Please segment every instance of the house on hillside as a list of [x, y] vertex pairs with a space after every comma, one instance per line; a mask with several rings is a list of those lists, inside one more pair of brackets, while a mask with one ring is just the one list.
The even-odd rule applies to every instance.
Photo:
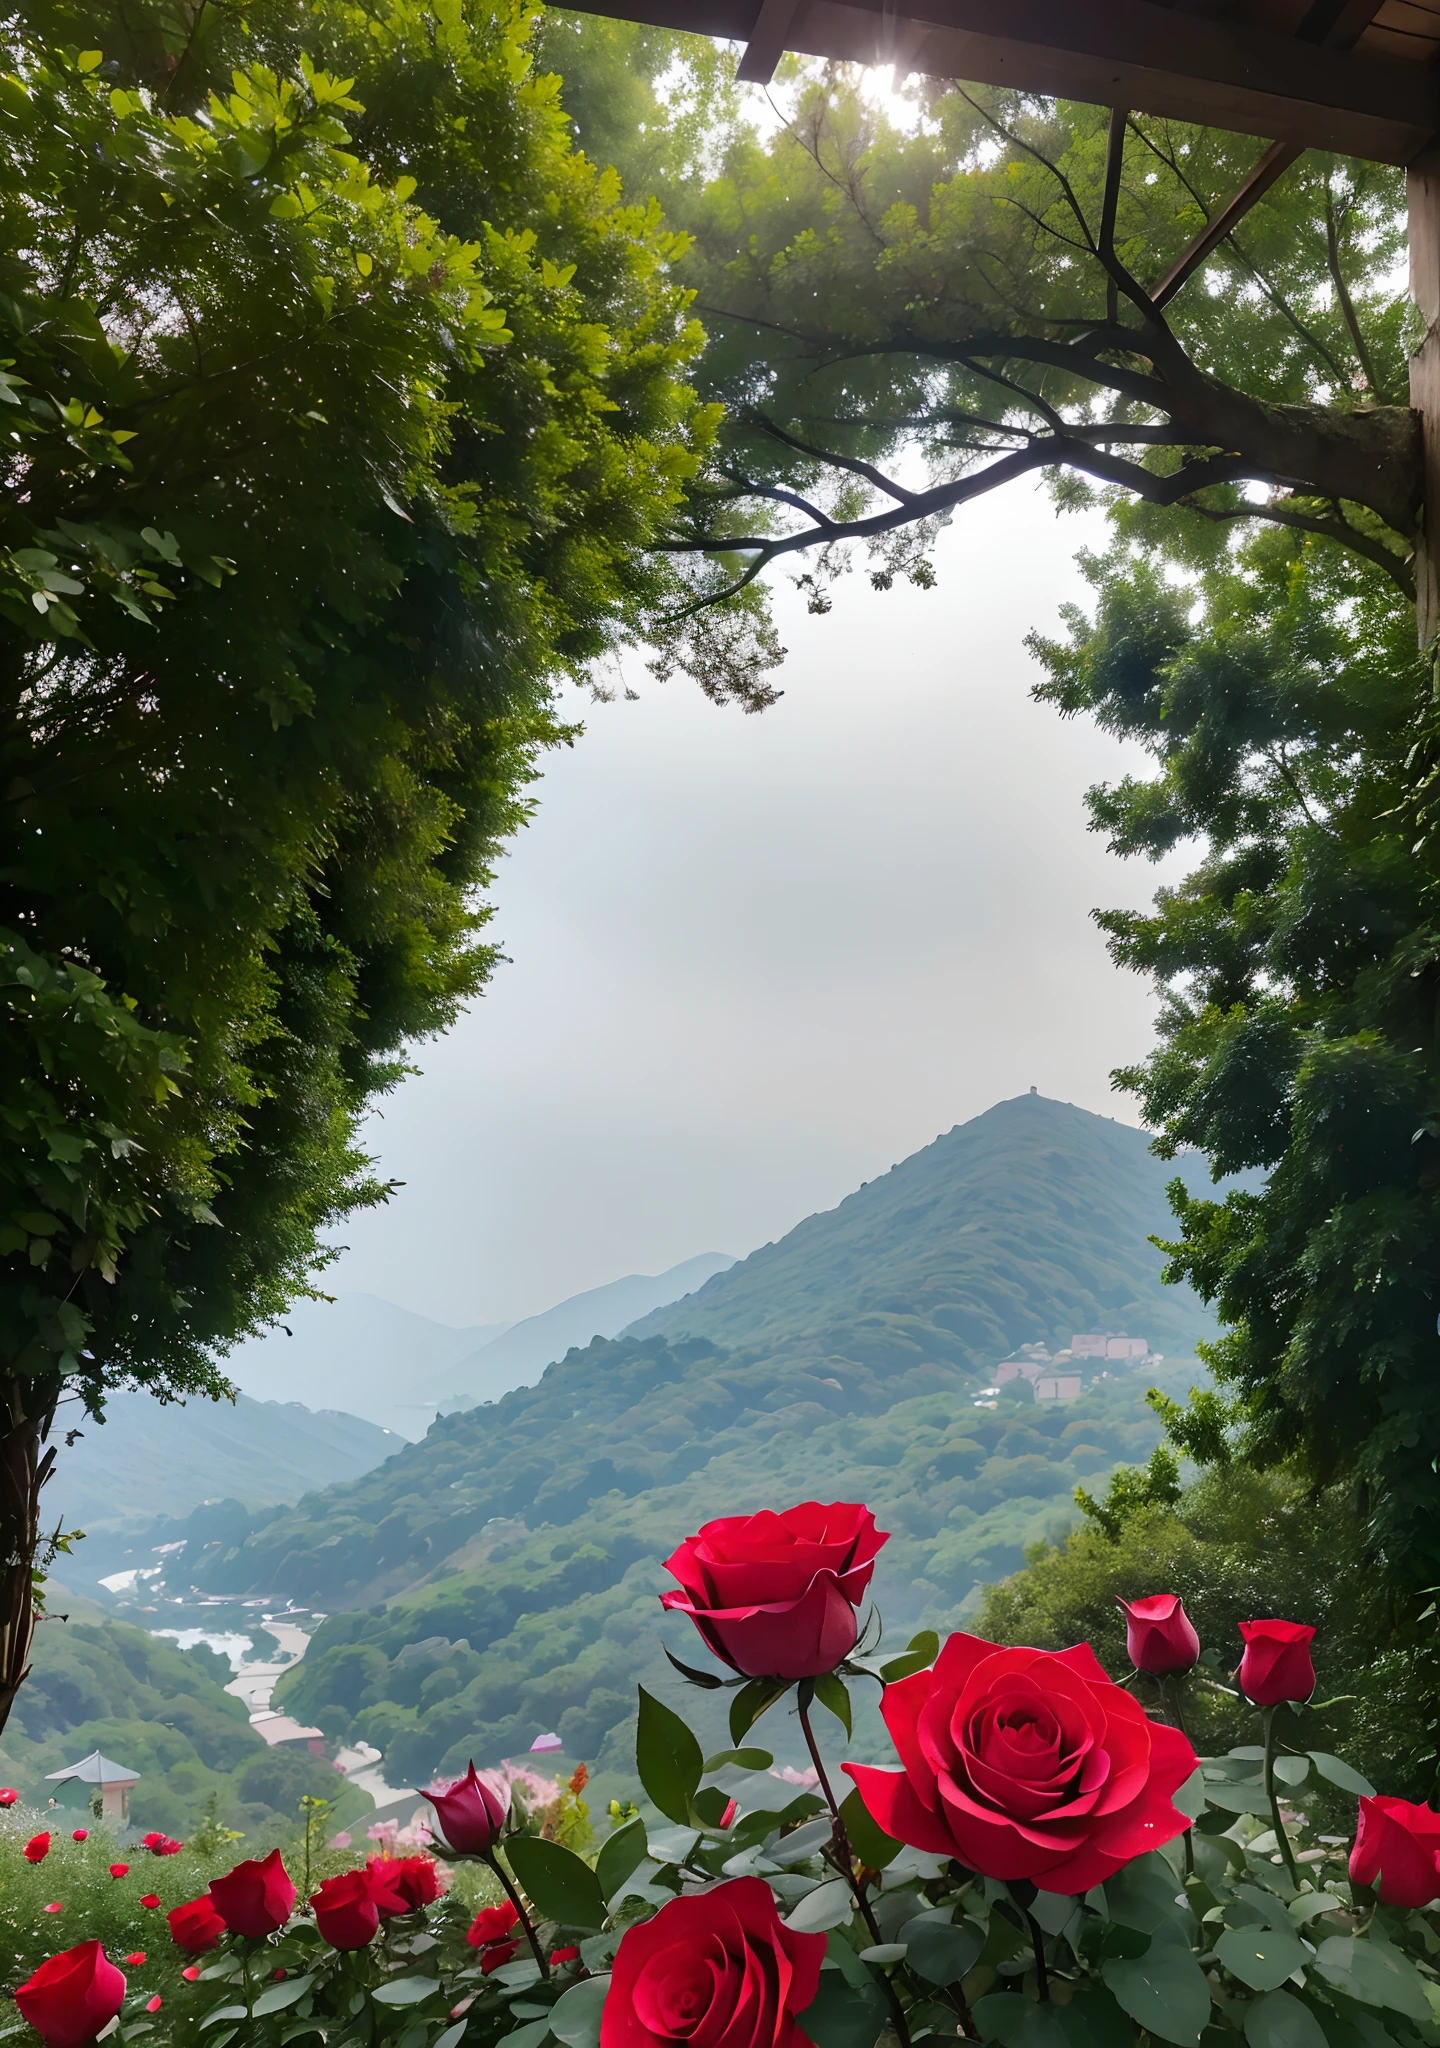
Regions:
[[269, 1747], [304, 1748], [312, 1755], [323, 1757], [325, 1745], [324, 1733], [320, 1728], [301, 1725], [292, 1716], [267, 1708], [250, 1715], [250, 1725], [262, 1738]]
[[140, 1774], [103, 1756], [97, 1749], [77, 1763], [47, 1775], [47, 1782], [57, 1783], [56, 1804], [67, 1808], [88, 1809], [98, 1792], [101, 1803], [101, 1818], [122, 1823], [128, 1822], [128, 1793], [138, 1782]]

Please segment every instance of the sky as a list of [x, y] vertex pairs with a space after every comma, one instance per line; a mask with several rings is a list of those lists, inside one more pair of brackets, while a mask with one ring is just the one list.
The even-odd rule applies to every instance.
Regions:
[[1134, 1123], [1135, 1103], [1112, 1092], [1108, 1072], [1147, 1050], [1155, 1000], [1143, 982], [1111, 965], [1092, 908], [1144, 904], [1168, 871], [1115, 859], [1086, 824], [1084, 789], [1140, 766], [1143, 755], [1030, 699], [1039, 671], [1022, 643], [1027, 630], [1056, 631], [1060, 604], [1087, 596], [1073, 556], [1104, 533], [1095, 514], [1058, 518], [1041, 491], [1015, 486], [967, 508], [941, 541], [936, 590], [873, 593], [861, 572], [840, 583], [832, 613], [813, 619], [783, 583], [778, 610], [788, 654], [780, 703], [759, 716], [714, 707], [684, 681], [657, 684], [637, 654], [624, 672], [639, 701], [573, 702], [585, 734], [547, 762], [535, 817], [499, 867], [492, 932], [507, 956], [486, 993], [446, 1038], [416, 1050], [421, 1074], [400, 1086], [366, 1128], [382, 1172], [406, 1183], [387, 1208], [350, 1220], [326, 1292], [368, 1292], [453, 1325], [516, 1319], [628, 1272], [653, 1273], [705, 1250], [744, 1255], [996, 1101], [1030, 1088]]

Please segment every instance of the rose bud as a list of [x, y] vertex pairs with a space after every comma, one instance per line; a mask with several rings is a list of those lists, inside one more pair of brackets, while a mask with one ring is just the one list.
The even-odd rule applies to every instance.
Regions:
[[1358, 1829], [1349, 1860], [1349, 1875], [1354, 1882], [1374, 1887], [1384, 1905], [1405, 1909], [1421, 1908], [1440, 1898], [1440, 1816], [1426, 1804], [1412, 1804], [1396, 1797], [1377, 1795], [1360, 1797]]
[[148, 1909], [156, 1909], [162, 1904], [158, 1895], [152, 1893], [141, 1895], [139, 1901], [140, 1907]]
[[1178, 1595], [1164, 1593], [1129, 1602], [1115, 1596], [1126, 1616], [1127, 1653], [1136, 1669], [1156, 1677], [1193, 1670], [1199, 1658], [1200, 1641]]
[[88, 1838], [88, 1829], [77, 1829], [72, 1832], [72, 1839], [78, 1842], [82, 1842]]
[[13, 1788], [0, 1788], [0, 1807], [9, 1807], [16, 1803], [19, 1797], [18, 1791]]
[[377, 1882], [370, 1868], [347, 1871], [324, 1881], [310, 1900], [321, 1936], [335, 1949], [348, 1951], [363, 1948], [373, 1940], [378, 1930], [380, 1917], [376, 1894], [389, 1900], [394, 1896]]
[[200, 1954], [215, 1948], [226, 1931], [226, 1924], [208, 1896], [201, 1896], [171, 1910], [167, 1916], [172, 1938], [177, 1945], [189, 1954]]
[[742, 1877], [663, 1905], [652, 1918], [627, 1929], [616, 1952], [611, 1989], [601, 2013], [600, 2048], [653, 2048], [693, 2041], [734, 2043], [736, 2048], [798, 2048], [810, 2039], [797, 2022], [816, 1998], [827, 1937], [790, 1930], [780, 1919], [770, 1889], [759, 1877]]
[[295, 1903], [296, 1893], [277, 1848], [263, 1859], [242, 1861], [225, 1876], [210, 1882], [209, 1893], [215, 1910], [231, 1931], [253, 1939], [273, 1933], [285, 1924]]
[[1246, 1645], [1239, 1668], [1238, 1680], [1241, 1691], [1255, 1706], [1270, 1707], [1286, 1702], [1304, 1703], [1314, 1692], [1316, 1679], [1309, 1647], [1316, 1633], [1313, 1627], [1277, 1619], [1242, 1621], [1238, 1627]]
[[422, 1795], [435, 1807], [446, 1845], [456, 1853], [482, 1855], [488, 1853], [509, 1819], [509, 1801], [477, 1773], [472, 1759], [465, 1776], [447, 1787], [431, 1786]]
[[853, 1651], [858, 1635], [858, 1608], [868, 1587], [878, 1551], [888, 1538], [863, 1504], [805, 1502], [778, 1514], [770, 1511], [712, 1521], [681, 1545], [664, 1563], [682, 1589], [660, 1595], [664, 1608], [688, 1614], [712, 1654], [742, 1675], [790, 1681], [829, 1673]]
[[127, 1989], [125, 1975], [105, 1957], [100, 1941], [89, 1941], [49, 1959], [14, 1993], [15, 2002], [24, 2018], [37, 2030], [49, 2048], [83, 2048], [120, 2012]]
[[51, 1843], [51, 1834], [47, 1831], [36, 1834], [24, 1845], [23, 1852], [25, 1859], [36, 1865], [48, 1855]]
[[116, 1862], [108, 1866], [109, 1873], [114, 1880], [122, 1878], [128, 1873], [130, 1866], [125, 1863]]

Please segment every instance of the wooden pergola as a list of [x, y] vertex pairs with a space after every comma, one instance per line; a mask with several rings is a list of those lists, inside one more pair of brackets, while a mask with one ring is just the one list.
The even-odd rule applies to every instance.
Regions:
[[[1304, 149], [1314, 147], [1406, 167], [1409, 193], [1411, 288], [1429, 330], [1411, 368], [1411, 400], [1425, 423], [1425, 500], [1440, 508], [1440, 0], [578, 0], [583, 11], [743, 42], [740, 77], [766, 83], [785, 51], [999, 86], [1193, 122], [1261, 137], [1269, 143], [1248, 179], [1190, 246], [1154, 294], [1162, 305]], [[1440, 632], [1440, 549], [1422, 540], [1417, 552], [1418, 609], [1422, 643]]]

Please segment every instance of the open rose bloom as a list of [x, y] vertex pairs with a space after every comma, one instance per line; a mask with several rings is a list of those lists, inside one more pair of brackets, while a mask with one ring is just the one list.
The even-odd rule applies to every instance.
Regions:
[[[1173, 1592], [1123, 1600], [1128, 1648], [1109, 1673], [1089, 1643], [1053, 1650], [996, 1643], [966, 1632], [857, 1643], [885, 1535], [860, 1503], [814, 1503], [709, 1521], [671, 1555], [667, 1609], [687, 1615], [729, 1675], [681, 1669], [640, 1706], [634, 1791], [593, 1816], [594, 1840], [567, 1834], [589, 1774], [574, 1758], [566, 1793], [528, 1767], [488, 1757], [429, 1789], [441, 1840], [379, 1820], [330, 1836], [302, 1900], [278, 1851], [241, 1860], [197, 1896], [199, 1873], [178, 1876], [146, 1941], [136, 1935], [161, 1895], [105, 1885], [115, 1942], [84, 1941], [43, 1963], [14, 1992], [21, 2015], [51, 2048], [86, 2048], [118, 2012], [126, 2040], [158, 2012], [166, 2048], [206, 2048], [206, 2016], [223, 2019], [232, 2048], [283, 2048], [287, 2030], [350, 2041], [360, 2013], [372, 2048], [454, 2041], [467, 2048], [876, 2048], [960, 2042], [982, 2048], [1440, 2048], [1440, 1812], [1386, 1792], [1361, 1793], [1352, 1845], [1336, 1812], [1364, 1780], [1326, 1747], [1327, 1710], [1306, 1706], [1326, 1646], [1307, 1622], [1246, 1622], [1242, 1698], [1196, 1667], [1199, 1634]], [[34, 1837], [0, 1813], [0, 1878], [64, 1909], [16, 1940], [83, 1933], [84, 1886], [68, 1887], [71, 1856], [94, 1878], [96, 1843]], [[1193, 1710], [1196, 1728], [1217, 1711], [1243, 1737], [1226, 1755], [1199, 1759], [1177, 1721]], [[857, 1724], [860, 1761], [844, 1759], [846, 1712], [874, 1702], [884, 1726]], [[683, 1711], [687, 1678], [705, 1698], [699, 1727]], [[534, 1727], [556, 1718], [543, 1699], [532, 1702]], [[470, 1750], [462, 1730], [447, 1765]], [[141, 1847], [164, 1857], [169, 1836]]]
[[744, 1676], [791, 1680], [827, 1674], [851, 1654], [858, 1638], [858, 1609], [868, 1589], [878, 1551], [889, 1538], [877, 1529], [870, 1511], [859, 1504], [806, 1502], [777, 1514], [770, 1511], [709, 1522], [668, 1557], [665, 1566], [682, 1589], [661, 1594], [664, 1608], [688, 1615], [713, 1655]]
[[1080, 1893], [1104, 1881], [1127, 1863], [1169, 1842], [1189, 1825], [1170, 1797], [1196, 1769], [1198, 1758], [1178, 1730], [1150, 1721], [1134, 1697], [1111, 1682], [1088, 1645], [1056, 1653], [1002, 1647], [959, 1633], [950, 1637], [934, 1667], [888, 1686], [881, 1709], [904, 1768], [897, 1772], [846, 1764], [869, 1811], [887, 1834], [925, 1851], [955, 1858], [971, 1871], [1009, 1880], [1029, 1880], [1047, 1891]]

